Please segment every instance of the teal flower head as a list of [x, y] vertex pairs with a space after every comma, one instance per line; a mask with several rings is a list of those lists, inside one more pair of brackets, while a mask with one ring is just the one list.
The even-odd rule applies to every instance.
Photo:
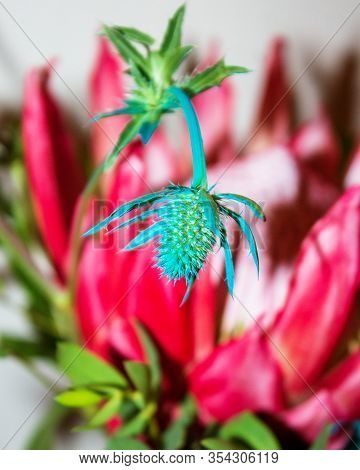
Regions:
[[[144, 195], [117, 208], [113, 213], [86, 232], [84, 236], [92, 235], [117, 220], [121, 222], [110, 231], [119, 230], [137, 222], [150, 221], [149, 226], [138, 233], [124, 249], [133, 250], [155, 240], [155, 263], [162, 275], [171, 280], [185, 279], [188, 287], [184, 299], [187, 299], [192, 286], [208, 257], [212, 253], [217, 241], [223, 250], [225, 259], [226, 279], [229, 292], [233, 295], [234, 283], [234, 268], [232, 255], [225, 226], [226, 219], [231, 218], [237, 223], [246, 238], [257, 269], [259, 270], [259, 258], [255, 239], [250, 226], [246, 220], [227, 206], [228, 202], [235, 201], [248, 207], [258, 219], [265, 220], [265, 216], [261, 207], [249, 198], [239, 195], [228, 193], [217, 194], [208, 187], [203, 143], [197, 117], [190, 100], [184, 91], [175, 87], [170, 87], [169, 92], [184, 112], [189, 129], [193, 160], [193, 178], [190, 187], [171, 184], [161, 191]], [[127, 214], [138, 209], [137, 215], [124, 221], [120, 220]]]
[[91, 121], [95, 121], [117, 115], [129, 115], [130, 119], [107, 158], [103, 168], [110, 167], [124, 147], [138, 134], [144, 143], [148, 142], [156, 129], [163, 114], [171, 112], [176, 106], [173, 99], [169, 99], [168, 90], [172, 85], [182, 89], [191, 97], [219, 84], [230, 75], [237, 73], [245, 73], [249, 71], [246, 67], [228, 66], [221, 60], [201, 72], [180, 78], [177, 72], [192, 50], [192, 46], [181, 45], [182, 25], [186, 6], [181, 6], [170, 20], [159, 48], [153, 48], [155, 40], [147, 34], [134, 28], [115, 26], [104, 26], [103, 33], [113, 44], [121, 56], [128, 64], [128, 73], [133, 80], [133, 86], [123, 106], [118, 109], [96, 115]]

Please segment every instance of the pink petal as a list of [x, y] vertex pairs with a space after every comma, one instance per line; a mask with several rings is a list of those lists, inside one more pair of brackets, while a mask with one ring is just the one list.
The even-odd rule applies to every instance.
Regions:
[[320, 176], [325, 176], [334, 182], [337, 179], [340, 160], [340, 150], [339, 145], [336, 139], [329, 119], [324, 110], [320, 110], [319, 115], [311, 121], [303, 125], [296, 133], [292, 140], [291, 146], [295, 156], [300, 162], [317, 171]]
[[[97, 55], [90, 78], [89, 91], [90, 109], [92, 115], [117, 109], [123, 107], [123, 100], [125, 96], [125, 89], [124, 76], [125, 66], [121, 59], [112, 49], [108, 41], [104, 38], [100, 36]], [[100, 164], [115, 144], [128, 119], [126, 116], [117, 116], [103, 119], [96, 123], [91, 124], [91, 136], [92, 152], [95, 165]], [[105, 175], [105, 184], [111, 182], [111, 173]]]
[[71, 221], [77, 199], [83, 185], [83, 177], [76, 156], [72, 139], [63, 119], [62, 112], [48, 88], [48, 83], [51, 69], [47, 66], [29, 72], [26, 78], [25, 87], [22, 131], [26, 166], [34, 208], [41, 235], [59, 273], [62, 279], [65, 275], [65, 269]]
[[195, 397], [205, 420], [215, 419], [220, 421], [224, 421], [245, 410], [275, 413], [283, 407], [281, 372], [268, 344], [267, 339], [258, 328], [252, 328], [243, 337], [216, 348], [212, 354], [192, 371], [189, 378], [191, 392]]
[[321, 390], [303, 403], [293, 408], [282, 413], [280, 417], [288, 426], [298, 432], [306, 441], [310, 442], [314, 441], [326, 424], [334, 422], [334, 416], [337, 415], [337, 410], [330, 393], [325, 390]]
[[257, 136], [252, 139], [251, 146], [253, 150], [262, 149], [272, 143], [283, 143], [288, 140], [290, 131], [292, 97], [286, 75], [284, 60], [284, 54], [285, 42], [283, 38], [277, 37], [272, 40], [266, 56], [264, 77], [263, 82], [261, 96], [254, 125], [254, 130]]
[[[310, 442], [316, 438], [316, 437], [326, 424], [331, 423], [344, 426], [349, 422], [360, 419], [360, 352], [358, 351], [344, 360], [325, 377], [318, 385], [316, 389], [315, 395], [302, 404], [294, 408], [283, 413], [282, 418], [287, 424], [299, 432], [306, 439]], [[340, 445], [343, 445], [343, 439], [339, 439]], [[342, 431], [341, 435], [344, 438]]]
[[359, 273], [360, 211], [360, 188], [354, 188], [347, 191], [331, 209], [312, 229], [302, 245], [285, 305], [270, 333], [281, 353], [274, 347], [274, 352], [278, 357], [285, 375], [285, 387], [291, 398], [308, 389], [305, 382], [311, 383], [316, 379], [328, 360], [348, 320], [357, 286]]
[[360, 144], [358, 144], [353, 154], [351, 159], [350, 164], [345, 175], [345, 187], [348, 188], [352, 186], [359, 185], [360, 185]]

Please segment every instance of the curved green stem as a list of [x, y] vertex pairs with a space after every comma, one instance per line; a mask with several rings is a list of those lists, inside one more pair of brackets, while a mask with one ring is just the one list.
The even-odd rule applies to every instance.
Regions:
[[199, 187], [207, 189], [207, 173], [205, 155], [202, 136], [198, 118], [194, 108], [189, 97], [182, 89], [175, 87], [170, 87], [169, 91], [177, 100], [184, 113], [190, 136], [191, 146], [192, 150], [193, 172], [192, 187]]

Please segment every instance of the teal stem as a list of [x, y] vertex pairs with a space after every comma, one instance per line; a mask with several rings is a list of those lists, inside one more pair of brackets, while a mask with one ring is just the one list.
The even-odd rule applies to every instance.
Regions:
[[198, 118], [194, 108], [189, 97], [182, 89], [175, 87], [170, 87], [168, 91], [173, 95], [174, 95], [183, 111], [187, 124], [190, 136], [192, 152], [193, 176], [191, 186], [197, 188], [202, 188], [207, 189], [207, 175], [206, 162], [202, 136]]

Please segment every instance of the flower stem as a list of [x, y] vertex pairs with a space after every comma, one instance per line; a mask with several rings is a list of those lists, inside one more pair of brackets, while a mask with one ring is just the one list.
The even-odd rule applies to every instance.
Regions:
[[205, 155], [202, 136], [198, 118], [194, 108], [189, 97], [182, 89], [175, 87], [170, 87], [169, 92], [174, 95], [183, 111], [189, 131], [192, 151], [193, 173], [192, 184], [191, 182], [192, 187], [207, 189], [207, 173]]

